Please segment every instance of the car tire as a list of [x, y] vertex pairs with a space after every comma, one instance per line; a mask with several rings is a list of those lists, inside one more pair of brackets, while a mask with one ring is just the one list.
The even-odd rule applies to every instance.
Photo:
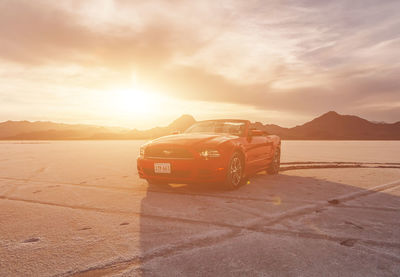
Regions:
[[280, 163], [280, 148], [277, 148], [274, 152], [274, 156], [272, 161], [268, 168], [267, 167], [267, 172], [270, 174], [274, 175], [279, 173]]
[[225, 187], [230, 190], [238, 189], [241, 185], [243, 185], [246, 179], [245, 180], [244, 171], [244, 161], [242, 155], [241, 156], [239, 152], [234, 152], [228, 164], [227, 171], [226, 179], [225, 183]]

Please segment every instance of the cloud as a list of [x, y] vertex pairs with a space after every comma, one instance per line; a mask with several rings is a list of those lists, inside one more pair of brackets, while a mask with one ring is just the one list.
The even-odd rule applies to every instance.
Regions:
[[190, 51], [194, 44], [199, 43], [196, 38], [182, 35], [184, 27], [178, 26], [164, 18], [152, 19], [143, 26], [137, 26], [116, 22], [105, 25], [95, 26], [86, 24], [82, 15], [66, 9], [62, 9], [50, 1], [20, 1], [2, 1], [0, 8], [0, 46], [0, 55], [3, 59], [21, 63], [40, 65], [50, 63], [56, 64], [75, 63], [85, 66], [105, 66], [115, 70], [123, 69], [130, 66], [136, 65], [144, 67], [149, 66], [157, 66], [161, 63], [165, 63], [174, 53]]
[[[129, 82], [133, 71], [142, 84], [150, 89], [183, 99], [247, 105], [260, 109], [314, 116], [328, 110], [351, 113], [355, 110], [369, 118], [376, 116], [378, 120], [396, 121], [396, 107], [388, 107], [387, 103], [399, 102], [400, 92], [398, 51], [400, 39], [400, 20], [397, 15], [400, 5], [399, 1], [319, 1], [315, 0], [299, 1], [186, 1], [66, 1], [61, 4], [50, 1], [5, 1], [0, 1], [0, 59], [10, 64], [18, 64], [26, 72], [20, 76], [37, 76], [38, 87], [43, 83], [43, 77], [50, 83], [60, 82], [68, 77], [68, 86], [88, 88], [109, 86], [116, 82]], [[78, 67], [74, 75], [64, 68]], [[371, 109], [371, 104], [377, 104], [384, 108]]]

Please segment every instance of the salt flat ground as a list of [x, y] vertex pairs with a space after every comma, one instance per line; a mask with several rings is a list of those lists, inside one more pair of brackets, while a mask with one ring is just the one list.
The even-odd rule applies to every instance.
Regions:
[[[141, 141], [75, 141], [71, 142], [0, 142], [0, 276], [193, 276], [400, 276], [400, 169], [381, 168], [310, 169], [285, 171], [275, 176], [260, 174], [252, 178], [249, 184], [235, 191], [225, 191], [209, 186], [186, 186], [178, 185], [159, 187], [149, 186], [145, 181], [138, 179], [135, 160]], [[332, 161], [399, 162], [399, 142], [369, 142], [365, 144], [358, 142], [311, 142], [283, 142], [284, 161]]]

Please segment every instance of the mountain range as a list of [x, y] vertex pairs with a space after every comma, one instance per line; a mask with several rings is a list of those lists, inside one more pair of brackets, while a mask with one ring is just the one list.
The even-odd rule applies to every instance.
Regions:
[[285, 128], [272, 124], [268, 124], [264, 125], [258, 122], [253, 125], [256, 129], [260, 129], [269, 133], [278, 135], [284, 139], [307, 140], [400, 140], [400, 121], [391, 124], [387, 123], [375, 123], [353, 115], [341, 115], [333, 111], [330, 111], [302, 125], [291, 128]]
[[[65, 124], [59, 123], [38, 121], [34, 122], [24, 121], [8, 121], [0, 123], [0, 140], [87, 140], [118, 139], [150, 139], [170, 134], [175, 131], [183, 131], [197, 121], [190, 115], [183, 115], [167, 126], [163, 127], [157, 127], [146, 130], [142, 130], [113, 127], [105, 127], [92, 125], [72, 124]], [[386, 123], [377, 123], [369, 121], [353, 115], [341, 115], [333, 111], [330, 111], [304, 124], [291, 128], [286, 128], [271, 124], [264, 124], [260, 122], [252, 123], [252, 128], [260, 129], [269, 134], [274, 134], [279, 135], [282, 139], [301, 140], [400, 140], [400, 121], [392, 124]]]

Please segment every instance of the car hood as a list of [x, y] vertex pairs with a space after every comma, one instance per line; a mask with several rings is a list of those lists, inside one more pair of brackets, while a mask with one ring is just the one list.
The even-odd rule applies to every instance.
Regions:
[[149, 144], [153, 145], [164, 144], [186, 146], [194, 146], [206, 144], [209, 145], [217, 145], [224, 142], [228, 140], [234, 139], [239, 137], [235, 136], [226, 134], [219, 134], [197, 133], [192, 133], [188, 134], [182, 134], [166, 136], [153, 140]]

